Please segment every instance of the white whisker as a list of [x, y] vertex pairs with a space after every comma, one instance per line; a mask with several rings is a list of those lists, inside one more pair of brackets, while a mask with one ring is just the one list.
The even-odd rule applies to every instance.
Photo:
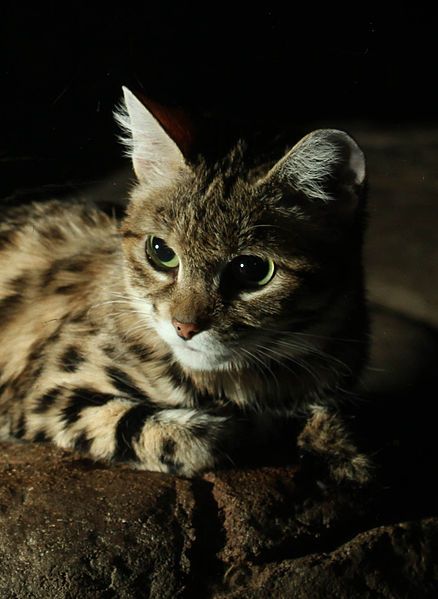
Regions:
[[316, 374], [310, 367], [308, 363], [301, 359], [296, 356], [277, 351], [277, 352], [271, 348], [264, 346], [257, 346], [270, 355], [270, 358], [281, 366], [281, 367], [285, 368], [291, 372], [296, 376], [297, 373], [291, 370], [284, 365], [284, 363], [279, 360], [278, 356], [291, 362], [295, 364], [304, 370], [313, 378], [318, 382], [318, 379]]
[[[275, 382], [278, 392], [280, 392], [280, 387], [279, 382], [277, 377], [270, 367], [266, 363], [266, 362], [259, 357], [260, 353], [255, 349], [256, 353], [245, 348], [241, 348], [241, 351], [257, 362], [257, 363], [271, 375]], [[263, 377], [263, 372], [259, 370], [260, 373]], [[266, 374], [264, 377], [267, 382]]]
[[280, 339], [275, 342], [282, 346], [296, 350], [300, 350], [305, 352], [315, 357], [319, 357], [327, 363], [332, 362], [332, 366], [337, 365], [341, 367], [341, 369], [347, 371], [351, 374], [351, 368], [344, 362], [335, 356], [332, 355], [325, 352], [321, 349], [311, 345], [300, 343], [291, 343]]
[[306, 337], [313, 339], [319, 340], [336, 341], [348, 343], [355, 343], [362, 344], [365, 342], [359, 339], [336, 337], [332, 335], [321, 335], [312, 333], [297, 331], [291, 331], [278, 328], [258, 327], [257, 330], [260, 331], [265, 331], [269, 333], [273, 333], [276, 335], [280, 335], [287, 338]]

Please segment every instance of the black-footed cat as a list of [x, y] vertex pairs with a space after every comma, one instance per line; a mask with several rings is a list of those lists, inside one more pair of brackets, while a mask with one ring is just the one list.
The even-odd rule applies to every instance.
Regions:
[[123, 222], [119, 224], [95, 206], [79, 202], [69, 204], [52, 201], [12, 209], [2, 216], [0, 262], [0, 428], [2, 435], [51, 442], [63, 448], [76, 449], [97, 460], [130, 462], [141, 468], [191, 476], [218, 465], [234, 448], [242, 413], [249, 420], [254, 413], [259, 421], [283, 414], [308, 419], [298, 439], [299, 446], [332, 459], [332, 476], [365, 481], [369, 470], [366, 457], [357, 452], [337, 418], [336, 406], [357, 381], [366, 356], [367, 321], [364, 300], [361, 261], [365, 164], [361, 150], [347, 134], [336, 130], [316, 130], [300, 141], [271, 170], [256, 178], [245, 167], [238, 149], [211, 167], [201, 160], [191, 164], [153, 116], [132, 93], [124, 89], [125, 105], [117, 117], [123, 128], [137, 178]]

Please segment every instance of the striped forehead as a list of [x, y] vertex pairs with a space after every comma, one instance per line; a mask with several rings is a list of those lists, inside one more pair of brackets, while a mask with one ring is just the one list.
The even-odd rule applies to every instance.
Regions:
[[249, 244], [255, 240], [255, 227], [263, 217], [263, 210], [251, 188], [244, 181], [234, 181], [233, 185], [228, 184], [225, 178], [218, 176], [204, 185], [197, 185], [193, 188], [185, 191], [183, 197], [179, 197], [173, 205], [173, 226], [181, 239], [187, 238], [198, 241], [213, 249], [219, 240], [223, 240], [225, 246], [239, 246], [243, 243]]

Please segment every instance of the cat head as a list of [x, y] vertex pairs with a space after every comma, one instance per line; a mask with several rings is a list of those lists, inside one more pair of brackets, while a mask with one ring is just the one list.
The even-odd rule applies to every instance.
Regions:
[[210, 371], [236, 368], [271, 354], [300, 353], [298, 344], [283, 345], [280, 352], [278, 341], [297, 331], [319, 331], [338, 326], [336, 319], [348, 318], [347, 313], [336, 316], [336, 298], [355, 294], [360, 266], [360, 241], [362, 225], [362, 193], [365, 177], [365, 157], [356, 142], [344, 132], [322, 128], [307, 135], [266, 172], [256, 176], [245, 167], [244, 152], [240, 145], [216, 165], [208, 165], [201, 160], [190, 164], [184, 157], [177, 135], [170, 136], [157, 120], [129, 90], [124, 89], [124, 105], [117, 115], [138, 181], [133, 191], [122, 230], [127, 286], [136, 309], [169, 347], [179, 363], [188, 369]]

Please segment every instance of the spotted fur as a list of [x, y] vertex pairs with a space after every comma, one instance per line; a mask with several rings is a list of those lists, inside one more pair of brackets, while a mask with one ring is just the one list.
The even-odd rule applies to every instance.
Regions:
[[[256, 176], [246, 168], [242, 146], [215, 165], [188, 161], [154, 118], [129, 91], [125, 90], [125, 109], [119, 119], [128, 135], [130, 152], [138, 179], [124, 219], [120, 224], [90, 203], [52, 201], [10, 209], [0, 223], [0, 322], [0, 434], [38, 442], [50, 441], [61, 447], [80, 451], [97, 460], [129, 462], [140, 468], [190, 476], [219, 464], [233, 449], [243, 417], [267, 414], [312, 415], [298, 443], [357, 466], [333, 469], [337, 478], [363, 478], [368, 464], [360, 459], [340, 424], [327, 418], [356, 382], [366, 356], [367, 323], [363, 297], [361, 257], [363, 214], [364, 160], [356, 143], [342, 131], [321, 130], [309, 135], [270, 170]], [[242, 253], [273, 259], [276, 270], [271, 282], [257, 290], [239, 290], [230, 279], [226, 265]], [[181, 258], [178, 271], [159, 272], [145, 256], [145, 240], [148, 233], [163, 239]], [[200, 332], [189, 340], [180, 339], [171, 320], [199, 325]], [[330, 449], [330, 438], [334, 436], [336, 449]]]

